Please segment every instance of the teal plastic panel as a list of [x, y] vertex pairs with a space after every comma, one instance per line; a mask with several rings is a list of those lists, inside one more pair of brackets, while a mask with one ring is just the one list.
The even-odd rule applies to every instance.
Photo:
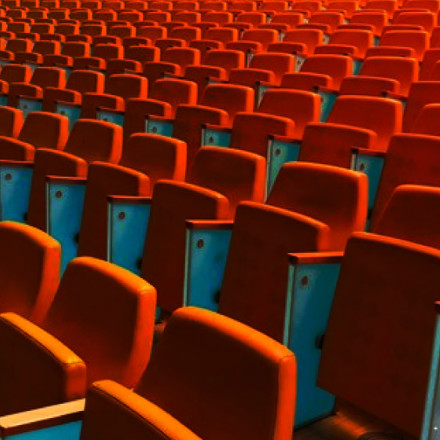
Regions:
[[228, 148], [230, 144], [231, 140], [231, 134], [229, 130], [225, 131], [223, 130], [219, 130], [208, 128], [204, 128], [202, 131], [202, 146], [215, 146]]
[[0, 220], [7, 220], [25, 223], [27, 218], [33, 171], [33, 167], [13, 166], [0, 166]]
[[255, 54], [254, 52], [250, 51], [249, 50], [246, 54], [246, 66], [249, 67], [252, 60]]
[[137, 274], [141, 273], [141, 264], [144, 248], [150, 212], [150, 204], [145, 203], [113, 202], [108, 203], [109, 214], [108, 219], [109, 223], [108, 228], [108, 260]]
[[10, 64], [11, 61], [10, 60], [0, 59], [0, 67], [2, 67], [8, 64]]
[[378, 36], [374, 36], [373, 41], [373, 45], [375, 46], [379, 46], [380, 42], [380, 37]]
[[328, 34], [324, 34], [323, 39], [323, 44], [329, 44], [330, 40], [330, 35]]
[[200, 307], [214, 311], [218, 311], [218, 299], [222, 284], [231, 237], [232, 230], [228, 229], [218, 230], [213, 230], [187, 229], [185, 279], [183, 297], [183, 305]]
[[104, 110], [98, 110], [97, 113], [97, 119], [103, 121], [113, 123], [119, 126], [123, 127], [124, 123], [125, 114], [121, 112], [115, 112]]
[[0, 95], [0, 106], [7, 106], [8, 104], [8, 95]]
[[31, 112], [38, 111], [42, 111], [42, 100], [31, 99], [23, 98], [19, 98], [18, 104], [18, 108], [22, 111], [24, 117], [25, 117]]
[[62, 249], [62, 259], [61, 270], [64, 271], [68, 263], [77, 256], [79, 236], [81, 224], [86, 187], [85, 182], [65, 183], [48, 182], [46, 185], [47, 209], [47, 232], [53, 237], [60, 242]]
[[1, 439], [4, 440], [73, 440], [79, 440], [81, 431], [82, 421], [77, 421], [64, 424], [19, 434], [8, 436], [2, 436]]
[[320, 95], [322, 99], [321, 110], [321, 116], [320, 121], [322, 122], [326, 122], [338, 96], [336, 92], [333, 92], [319, 91], [319, 95]]
[[270, 192], [281, 168], [285, 163], [297, 161], [300, 153], [301, 145], [299, 142], [286, 142], [275, 140], [270, 140], [268, 146], [267, 175], [267, 184], [266, 191], [268, 195]]
[[295, 419], [295, 428], [299, 427], [326, 416], [333, 411], [335, 399], [333, 396], [316, 385], [321, 354], [320, 342], [326, 330], [340, 269], [340, 264], [306, 264], [302, 265], [291, 265], [289, 273], [284, 342], [295, 354], [297, 362], [297, 405]]
[[39, 66], [40, 68], [40, 65], [33, 63], [26, 63], [26, 65], [30, 67], [33, 73]]
[[434, 342], [433, 345], [431, 365], [428, 386], [422, 430], [420, 438], [422, 440], [440, 440], [440, 365], [440, 318], [437, 319]]
[[306, 59], [306, 57], [302, 55], [296, 55], [295, 58], [295, 72], [297, 72], [301, 71], [301, 69]]
[[78, 119], [80, 119], [81, 111], [81, 107], [80, 105], [76, 105], [64, 103], [57, 103], [56, 108], [56, 113], [66, 116], [69, 120], [69, 130], [71, 130], [73, 126]]
[[173, 133], [173, 123], [169, 121], [164, 121], [153, 119], [146, 119], [145, 131], [148, 133], [159, 135], [167, 137], [172, 137]]
[[359, 60], [354, 60], [353, 65], [353, 75], [359, 75], [362, 65], [362, 60], [361, 60], [357, 59]]
[[68, 80], [70, 75], [73, 71], [73, 68], [71, 67], [61, 66], [57, 66], [61, 69], [65, 71], [66, 78], [66, 82]]
[[272, 87], [260, 84], [259, 84], [256, 91], [256, 107], [258, 107], [260, 105], [263, 98], [266, 92], [271, 89], [271, 88]]
[[353, 158], [352, 169], [359, 171], [367, 175], [368, 179], [368, 206], [369, 218], [374, 207], [374, 206], [384, 164], [384, 157], [378, 156], [374, 156], [358, 154], [355, 154]]

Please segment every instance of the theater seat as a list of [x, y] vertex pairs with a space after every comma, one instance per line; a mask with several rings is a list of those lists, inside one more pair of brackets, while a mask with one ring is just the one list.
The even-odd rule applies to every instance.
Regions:
[[295, 360], [293, 354], [286, 348], [249, 327], [221, 315], [195, 308], [183, 308], [173, 314], [153, 355], [149, 365], [138, 387], [133, 392], [113, 382], [103, 381], [95, 383], [87, 395], [81, 440], [94, 440], [106, 438], [110, 435], [127, 435], [133, 439], [144, 438], [178, 440], [220, 439], [241, 440], [288, 439], [292, 434], [295, 393]]
[[36, 151], [34, 162], [34, 168], [28, 214], [28, 223], [44, 230], [46, 229], [46, 176], [51, 175], [56, 176], [85, 177], [87, 173], [87, 164], [94, 161], [102, 161], [116, 164], [120, 160], [122, 149], [122, 129], [116, 125], [104, 122], [84, 119], [76, 122], [68, 138], [64, 151], [58, 151], [47, 149], [40, 149]]
[[[432, 351], [437, 317], [434, 304], [438, 299], [438, 285], [440, 281], [440, 254], [437, 250], [405, 241], [373, 234], [357, 233], [349, 240], [343, 260], [323, 347], [318, 382], [321, 388], [335, 395], [348, 407], [348, 411], [341, 411], [321, 422], [317, 422], [303, 432], [304, 438], [312, 431], [317, 438], [325, 432], [327, 436], [341, 438], [341, 427], [345, 426], [344, 437], [348, 439], [373, 437], [377, 431], [396, 438], [420, 438], [427, 395], [430, 390], [430, 378]], [[368, 417], [377, 422], [368, 424]], [[365, 416], [363, 422], [359, 415]]]
[[90, 258], [79, 258], [70, 263], [66, 270], [47, 316], [39, 327], [18, 314], [8, 313], [0, 315], [0, 355], [2, 372], [0, 386], [3, 397], [0, 414], [8, 414], [63, 402], [83, 397], [88, 385], [99, 379], [113, 379], [129, 387], [135, 386], [148, 362], [151, 349], [155, 307], [155, 289], [146, 282], [125, 270], [106, 262]]
[[58, 242], [39, 230], [29, 226], [13, 222], [1, 222], [0, 227], [0, 238], [3, 250], [0, 256], [0, 278], [2, 285], [0, 296], [2, 313], [9, 312], [17, 313], [37, 324], [42, 322], [53, 300], [58, 287], [60, 264], [61, 249]]

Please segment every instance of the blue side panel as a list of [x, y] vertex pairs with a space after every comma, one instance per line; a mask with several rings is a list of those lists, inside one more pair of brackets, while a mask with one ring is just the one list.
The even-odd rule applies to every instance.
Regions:
[[323, 39], [323, 44], [329, 44], [330, 40], [330, 38], [331, 38], [329, 34], [324, 34]]
[[8, 64], [10, 64], [11, 61], [9, 60], [4, 59], [0, 59], [0, 67], [2, 67]]
[[63, 115], [67, 117], [69, 121], [69, 130], [71, 130], [73, 126], [78, 119], [80, 119], [81, 111], [81, 106], [77, 105], [73, 105], [64, 103], [57, 103], [56, 108], [56, 113]]
[[232, 230], [197, 230], [187, 230], [186, 255], [185, 276], [183, 306], [194, 306], [216, 311], [218, 310], [218, 300], [219, 294], [222, 284], [231, 237]]
[[30, 67], [33, 73], [39, 66], [40, 68], [40, 65], [33, 63], [26, 63], [26, 65]]
[[24, 167], [0, 166], [0, 220], [8, 220], [26, 223], [33, 172], [33, 167]]
[[250, 51], [249, 50], [246, 54], [246, 66], [249, 67], [252, 60], [255, 54], [254, 52]]
[[362, 60], [354, 60], [353, 65], [353, 75], [359, 75], [362, 65]]
[[163, 121], [151, 119], [146, 119], [145, 131], [148, 133], [153, 134], [159, 135], [167, 137], [172, 137], [173, 133], [173, 123], [168, 121]]
[[303, 65], [306, 59], [306, 57], [301, 55], [296, 55], [295, 58], [295, 66], [294, 68], [295, 72], [300, 72]]
[[47, 204], [47, 220], [48, 218], [47, 232], [62, 244], [62, 264], [61, 269], [63, 273], [69, 261], [77, 256], [79, 236], [82, 217], [84, 200], [86, 187], [85, 183], [74, 183], [75, 184], [49, 182], [46, 186]]
[[141, 273], [141, 264], [146, 236], [150, 211], [150, 204], [128, 203], [109, 203], [108, 207], [109, 211], [108, 219], [109, 223], [108, 228], [108, 260], [137, 274]]
[[228, 148], [230, 146], [231, 138], [231, 134], [229, 130], [227, 131], [212, 129], [208, 128], [204, 128], [202, 131], [202, 146], [215, 146]]
[[437, 319], [434, 342], [433, 345], [431, 365], [428, 386], [422, 430], [420, 437], [421, 440], [440, 440], [440, 358], [440, 318]]
[[66, 78], [66, 82], [68, 80], [70, 75], [73, 71], [73, 68], [72, 67], [60, 66], [59, 67], [59, 68], [65, 71]]
[[373, 45], [375, 46], [379, 46], [380, 42], [380, 38], [379, 36], [375, 36], [373, 39]]
[[73, 422], [46, 428], [15, 435], [1, 437], [6, 440], [79, 440], [80, 436], [82, 421], [77, 421]]
[[384, 164], [384, 157], [364, 155], [360, 154], [355, 154], [353, 160], [352, 168], [356, 171], [360, 171], [368, 176], [368, 211], [370, 216], [374, 206], [379, 185]]
[[258, 84], [257, 88], [256, 86], [255, 101], [255, 108], [258, 108], [266, 92], [272, 88], [272, 87], [266, 85], [260, 84]]
[[299, 142], [284, 142], [270, 139], [268, 147], [267, 174], [267, 186], [266, 191], [268, 195], [270, 192], [281, 168], [285, 163], [297, 161], [300, 153], [301, 146]]
[[320, 342], [326, 330], [340, 268], [339, 264], [311, 264], [290, 267], [285, 327], [285, 342], [295, 354], [297, 361], [297, 406], [295, 418], [295, 427], [299, 427], [330, 414], [333, 410], [335, 399], [332, 395], [321, 389], [316, 385], [321, 354]]
[[22, 111], [24, 117], [25, 117], [31, 112], [37, 111], [42, 111], [42, 104], [43, 106], [42, 100], [31, 99], [23, 98], [19, 98], [18, 104], [18, 108]]
[[0, 106], [7, 106], [8, 104], [8, 95], [0, 95]]
[[321, 108], [321, 116], [320, 121], [322, 122], [326, 122], [334, 105], [338, 95], [334, 92], [331, 92], [319, 91], [319, 95], [320, 95], [322, 99]]
[[122, 113], [102, 110], [98, 110], [97, 113], [97, 119], [100, 120], [113, 123], [119, 126], [123, 127], [124, 123], [124, 119], [125, 115]]

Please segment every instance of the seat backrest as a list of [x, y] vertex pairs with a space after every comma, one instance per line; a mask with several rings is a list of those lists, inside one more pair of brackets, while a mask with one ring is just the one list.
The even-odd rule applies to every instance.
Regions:
[[312, 55], [305, 60], [301, 68], [301, 72], [306, 73], [319, 73], [329, 75], [332, 79], [332, 86], [334, 89], [338, 89], [342, 80], [347, 76], [352, 74], [353, 70], [353, 61], [351, 57], [341, 55], [321, 54], [319, 55]]
[[431, 365], [432, 349], [437, 316], [434, 304], [438, 299], [438, 286], [440, 282], [440, 251], [404, 241], [372, 234], [357, 233], [350, 239], [346, 248], [323, 347], [318, 380], [318, 385], [344, 401], [415, 438], [420, 437]]
[[111, 94], [115, 95], [120, 96], [125, 99], [132, 98], [146, 98], [148, 91], [148, 82], [146, 78], [139, 75], [129, 74], [115, 74], [107, 78], [105, 86], [105, 93]]
[[71, 131], [65, 147], [66, 152], [82, 158], [88, 162], [101, 161], [113, 163], [117, 163], [121, 157], [122, 149], [122, 128], [114, 124], [102, 121], [85, 119], [81, 119], [76, 122]]
[[210, 40], [219, 41], [225, 44], [229, 42], [238, 40], [239, 36], [238, 30], [233, 28], [215, 27], [210, 29], [206, 32], [205, 39]]
[[411, 131], [413, 133], [428, 134], [426, 135], [440, 136], [440, 128], [438, 122], [440, 115], [440, 104], [426, 104], [420, 111], [419, 115], [414, 124]]
[[265, 113], [288, 118], [294, 121], [295, 125], [294, 136], [299, 139], [302, 138], [305, 126], [309, 123], [314, 122], [318, 122], [320, 118], [321, 108], [321, 97], [316, 93], [300, 90], [274, 89], [269, 90], [265, 93], [258, 109], [258, 113]]
[[0, 136], [17, 137], [22, 127], [23, 121], [24, 120], [22, 112], [18, 109], [11, 107], [4, 106], [0, 106]]
[[327, 249], [329, 228], [319, 221], [310, 217], [277, 207], [251, 202], [244, 202], [238, 205], [219, 301], [219, 313], [236, 319], [262, 332], [279, 341], [283, 340], [286, 305], [286, 284], [288, 277], [288, 252], [309, 252]]
[[49, 112], [30, 112], [27, 116], [18, 137], [19, 140], [30, 143], [36, 148], [44, 148], [63, 149], [66, 143], [68, 136], [68, 119], [67, 117]]
[[271, 29], [249, 29], [251, 30], [244, 31], [241, 37], [241, 40], [249, 41], [253, 41], [261, 43], [263, 47], [263, 50], [267, 50], [267, 46], [271, 43], [278, 41], [278, 31]]
[[198, 91], [197, 84], [191, 81], [179, 79], [159, 79], [154, 84], [150, 93], [150, 98], [169, 103], [171, 105], [173, 113], [179, 104], [188, 104], [193, 105], [197, 104], [197, 95]]
[[143, 63], [146, 62], [158, 62], [160, 58], [160, 53], [159, 49], [155, 47], [139, 46], [133, 46], [125, 48], [125, 58], [131, 60], [135, 60]]
[[412, 58], [392, 57], [378, 57], [369, 57], [363, 62], [360, 74], [368, 76], [394, 79], [398, 81], [400, 85], [398, 92], [404, 96], [408, 95], [411, 84], [418, 79], [419, 69], [419, 64], [417, 60]]
[[339, 124], [325, 123], [310, 123], [305, 127], [299, 157], [300, 161], [320, 163], [347, 168], [351, 168], [352, 158], [352, 152], [353, 148], [361, 148], [363, 149], [374, 148], [377, 138], [376, 133], [371, 130]]
[[29, 82], [31, 77], [32, 73], [30, 66], [24, 65], [12, 64], [8, 64], [3, 66], [0, 72], [0, 79], [9, 83], [18, 82]]
[[30, 226], [19, 223], [3, 221], [0, 225], [0, 237], [3, 251], [0, 255], [0, 277], [2, 281], [1, 304], [1, 312], [14, 312], [38, 324], [44, 319], [55, 295], [58, 286], [61, 254], [60, 244], [44, 232]]
[[57, 338], [84, 360], [87, 366], [87, 379], [89, 384], [99, 379], [112, 379], [131, 388], [138, 382], [149, 360], [153, 332], [156, 297], [156, 291], [150, 284], [128, 271], [107, 262], [88, 257], [80, 257], [69, 263], [62, 279], [55, 299], [43, 324], [43, 328]]
[[161, 179], [184, 181], [186, 172], [186, 143], [177, 139], [144, 133], [137, 133], [130, 136], [124, 145], [122, 157], [119, 163], [125, 167], [131, 168], [147, 175], [150, 181], [151, 191], [152, 191], [156, 182]]
[[211, 189], [220, 193], [228, 198], [230, 208], [229, 217], [233, 218], [238, 204], [243, 201], [248, 201], [263, 202], [265, 194], [265, 185], [266, 163], [264, 158], [255, 154], [243, 151], [218, 147], [203, 147], [197, 152], [193, 165], [189, 171], [187, 182], [203, 187]]
[[27, 39], [21, 39], [16, 38], [16, 39], [9, 39], [6, 45], [6, 50], [13, 52], [30, 52], [34, 43], [31, 40]]
[[399, 186], [405, 184], [440, 186], [440, 174], [437, 172], [440, 165], [440, 138], [426, 135], [410, 134], [394, 135], [391, 139], [386, 158], [379, 185], [374, 208], [371, 220], [371, 228], [374, 230], [394, 190]]
[[165, 50], [161, 58], [163, 62], [164, 61], [174, 63], [179, 65], [183, 69], [185, 69], [187, 65], [196, 65], [200, 64], [200, 51], [197, 49], [183, 47], [172, 47]]
[[280, 172], [268, 197], [267, 203], [308, 216], [320, 221], [329, 226], [329, 248], [333, 250], [343, 250], [348, 238], [353, 231], [364, 230], [367, 214], [368, 180], [364, 174], [350, 170], [332, 166], [303, 162], [287, 163], [281, 168]]
[[360, 57], [364, 57], [366, 52], [367, 48], [373, 45], [373, 32], [366, 30], [356, 30], [345, 29], [341, 30], [338, 30], [333, 33], [331, 37], [330, 44], [341, 44], [354, 46], [356, 49], [356, 55]]
[[322, 44], [323, 42], [324, 33], [322, 31], [313, 29], [293, 29], [285, 32], [285, 37], [283, 41], [288, 42], [302, 43], [306, 45], [308, 53], [313, 53], [315, 47]]
[[409, 47], [415, 49], [417, 60], [422, 60], [424, 53], [429, 46], [429, 34], [425, 31], [412, 30], [398, 31], [391, 31], [384, 32], [384, 34], [381, 38], [380, 45], [383, 46], [388, 46]]
[[73, 42], [66, 42], [63, 46], [61, 53], [64, 55], [70, 56], [75, 58], [76, 57], [90, 56], [90, 45], [89, 43], [79, 42], [71, 41]]
[[425, 105], [435, 103], [440, 103], [440, 82], [436, 81], [421, 81], [413, 83], [410, 89], [405, 110], [403, 121], [403, 132], [412, 132], [414, 124], [419, 116], [420, 112]]
[[251, 68], [270, 70], [275, 74], [275, 80], [277, 85], [281, 81], [281, 77], [286, 73], [294, 72], [295, 66], [295, 57], [289, 54], [275, 53], [263, 53], [261, 54], [255, 54], [252, 59], [250, 65]]
[[290, 119], [285, 117], [277, 116], [265, 113], [249, 113], [241, 112], [236, 114], [233, 124], [232, 136], [231, 138], [230, 147], [252, 152], [267, 158], [269, 136], [274, 135], [294, 137], [295, 129], [295, 123]]
[[69, 76], [66, 85], [66, 89], [78, 91], [82, 94], [89, 92], [94, 93], [103, 93], [104, 89], [105, 77], [102, 73], [98, 72], [83, 70], [74, 70]]
[[440, 203], [440, 188], [420, 185], [400, 185], [393, 192], [383, 212], [381, 217], [376, 223], [373, 232], [379, 234], [406, 240], [440, 249], [440, 237], [438, 234], [437, 222]]
[[204, 310], [192, 308], [184, 308], [175, 312], [169, 321], [148, 367], [136, 391], [150, 401], [169, 413], [201, 438], [216, 440], [227, 438], [231, 440], [261, 440], [269, 438], [276, 440], [290, 437], [292, 432], [295, 394], [295, 357], [289, 350], [262, 334], [232, 319]]
[[402, 104], [396, 100], [385, 98], [365, 96], [353, 96], [348, 95], [338, 97], [328, 118], [328, 122], [343, 124], [369, 129], [375, 132], [378, 136], [376, 145], [376, 149], [386, 151], [391, 136], [401, 131], [403, 114]]
[[32, 85], [36, 85], [43, 88], [50, 87], [64, 88], [66, 81], [66, 75], [64, 70], [54, 67], [39, 67], [35, 69], [30, 81]]
[[211, 84], [204, 89], [204, 93], [201, 102], [202, 105], [221, 109], [227, 112], [229, 116], [231, 125], [237, 111], [238, 112], [249, 112], [253, 111], [254, 103], [254, 91], [249, 87], [239, 85], [227, 84]]
[[[184, 277], [185, 246], [186, 236], [185, 219], [209, 219], [214, 220], [227, 218], [229, 210], [228, 200], [222, 195], [216, 192], [187, 183], [163, 180], [156, 183], [154, 190], [142, 263], [142, 276], [154, 285], [159, 292], [158, 305], [164, 312], [171, 312], [182, 306], [182, 293]], [[171, 271], [173, 276], [168, 276]]]
[[87, 179], [87, 183], [80, 232], [80, 237], [78, 251], [78, 255], [89, 256], [106, 260], [107, 258], [107, 248], [108, 234], [107, 230], [108, 216], [108, 197], [114, 195], [137, 196], [147, 196], [151, 195], [149, 178], [144, 174], [128, 168], [112, 164], [100, 162], [95, 162], [89, 166]]
[[46, 41], [42, 40], [44, 41], [36, 41], [32, 50], [34, 54], [35, 53], [42, 54], [42, 55], [51, 54], [59, 54], [61, 49], [61, 47], [60, 42], [56, 41]]
[[104, 59], [104, 60], [117, 59], [123, 58], [123, 46], [116, 44], [98, 44], [94, 46], [93, 52], [93, 56]]
[[205, 55], [205, 65], [220, 67], [225, 69], [227, 73], [234, 68], [245, 68], [245, 55], [243, 52], [236, 50], [211, 50]]

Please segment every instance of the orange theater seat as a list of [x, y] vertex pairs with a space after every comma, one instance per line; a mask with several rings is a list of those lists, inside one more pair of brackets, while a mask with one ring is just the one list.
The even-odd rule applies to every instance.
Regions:
[[102, 439], [114, 435], [138, 439], [142, 438], [178, 440], [220, 439], [241, 440], [282, 440], [292, 437], [296, 372], [294, 356], [289, 350], [258, 332], [226, 317], [204, 310], [193, 308], [183, 308], [173, 314], [153, 355], [149, 365], [138, 387], [133, 392], [111, 381], [96, 382], [87, 394], [84, 422], [80, 440]]
[[[113, 379], [129, 387], [136, 386], [149, 359], [152, 340], [156, 295], [153, 287], [143, 280], [123, 269], [106, 262], [87, 257], [76, 259], [68, 265], [48, 314], [39, 327], [14, 312], [0, 315], [0, 355], [2, 371], [0, 385], [4, 399], [0, 407], [0, 413], [4, 415], [63, 402], [83, 397], [88, 385], [99, 379]], [[13, 370], [15, 375], [8, 374]]]

